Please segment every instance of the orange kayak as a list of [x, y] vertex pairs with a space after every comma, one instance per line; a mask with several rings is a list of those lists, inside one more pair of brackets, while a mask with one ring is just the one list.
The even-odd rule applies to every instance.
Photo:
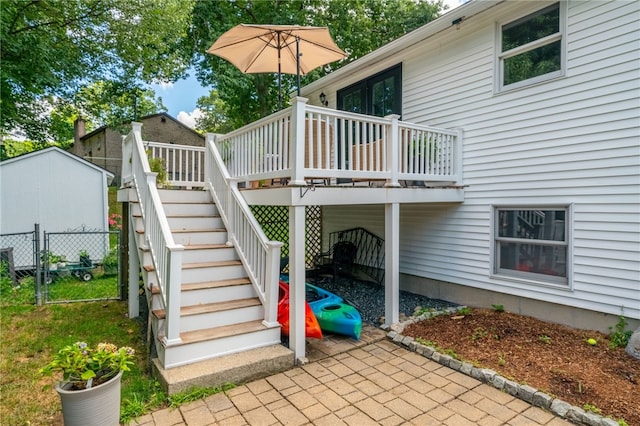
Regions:
[[[289, 336], [289, 315], [290, 311], [289, 294], [289, 285], [280, 279], [279, 284], [279, 297], [277, 318], [282, 326], [282, 332], [285, 336]], [[313, 338], [322, 339], [322, 331], [315, 315], [309, 304], [305, 300], [305, 331], [306, 337]]]

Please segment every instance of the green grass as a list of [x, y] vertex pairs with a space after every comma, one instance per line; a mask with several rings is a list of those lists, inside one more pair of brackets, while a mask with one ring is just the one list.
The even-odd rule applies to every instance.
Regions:
[[[77, 341], [85, 341], [91, 345], [104, 341], [133, 347], [136, 351], [136, 362], [131, 371], [124, 373], [122, 385], [122, 398], [123, 406], [130, 400], [145, 400], [145, 410], [156, 408], [166, 403], [166, 397], [162, 395], [157, 384], [147, 373], [147, 353], [141, 333], [140, 321], [128, 319], [126, 315], [127, 302], [107, 301], [103, 302], [80, 303], [39, 307], [32, 305], [3, 305], [0, 329], [2, 336], [0, 367], [3, 373], [0, 382], [0, 392], [2, 396], [0, 415], [5, 425], [45, 424], [56, 423], [61, 420], [60, 403], [55, 390], [51, 388], [43, 390], [44, 386], [51, 384], [51, 378], [38, 376], [38, 370], [48, 362], [52, 354], [62, 347]], [[128, 412], [123, 409], [122, 414]]]
[[[150, 376], [148, 354], [142, 330], [144, 318], [129, 319], [127, 315], [127, 302], [112, 300], [47, 305], [40, 307], [35, 306], [35, 277], [22, 278], [18, 287], [13, 287], [6, 273], [6, 266], [0, 265], [0, 388], [2, 399], [0, 406], [0, 424], [8, 426], [62, 424], [61, 404], [58, 395], [51, 385], [61, 378], [41, 377], [37, 371], [50, 361], [51, 355], [64, 346], [81, 340], [93, 345], [102, 342], [109, 342], [121, 346], [130, 346], [136, 350], [135, 366], [123, 374], [121, 396], [121, 422], [126, 424], [135, 418], [160, 408], [175, 406], [229, 389], [234, 385], [227, 385], [217, 388], [199, 388], [168, 397], [162, 390], [158, 382]], [[117, 276], [106, 276], [96, 269], [93, 280], [84, 282], [74, 277], [61, 277], [50, 286], [50, 300], [70, 300], [81, 293], [86, 298], [117, 297]], [[116, 199], [116, 188], [109, 188], [110, 212], [122, 213]]]
[[[130, 371], [124, 373], [122, 381], [120, 420], [127, 425], [134, 419], [152, 411], [166, 407], [173, 407], [230, 389], [234, 385], [230, 384], [215, 388], [197, 388], [169, 397], [162, 390], [159, 384], [149, 373], [149, 357], [143, 334], [143, 318], [129, 319], [127, 315], [127, 302], [112, 300], [35, 306], [33, 277], [24, 278], [19, 288], [13, 288], [6, 272], [6, 266], [0, 269], [0, 334], [2, 341], [0, 348], [0, 393], [2, 400], [0, 407], [0, 424], [8, 426], [62, 424], [60, 399], [52, 385], [61, 378], [41, 377], [37, 371], [50, 361], [51, 356], [62, 347], [82, 340], [92, 346], [102, 342], [109, 342], [119, 346], [130, 346], [136, 350], [135, 362]], [[117, 280], [113, 276], [97, 277], [86, 284], [76, 279], [74, 285], [88, 285], [100, 288], [102, 280], [111, 288]], [[70, 284], [56, 283], [60, 291]]]
[[118, 282], [117, 275], [105, 275], [98, 269], [93, 271], [94, 278], [89, 281], [83, 281], [74, 276], [69, 275], [57, 277], [48, 287], [48, 302], [80, 300], [118, 298]]
[[[117, 275], [105, 275], [99, 270], [95, 270], [93, 279], [86, 282], [70, 275], [58, 277], [48, 286], [41, 282], [42, 303], [87, 300], [114, 299], [119, 298], [118, 291], [118, 284]], [[6, 305], [29, 304], [35, 303], [36, 285], [34, 276], [27, 276], [20, 279], [18, 287], [13, 287], [8, 279], [0, 282], [0, 305]], [[48, 290], [48, 297], [44, 296]]]

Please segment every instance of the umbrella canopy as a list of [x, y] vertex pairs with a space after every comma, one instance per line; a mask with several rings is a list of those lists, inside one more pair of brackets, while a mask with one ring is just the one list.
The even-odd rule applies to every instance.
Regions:
[[281, 108], [281, 73], [296, 74], [298, 78], [298, 94], [300, 87], [299, 77], [320, 66], [341, 59], [347, 56], [333, 41], [327, 27], [315, 27], [291, 25], [261, 25], [239, 24], [226, 32], [206, 51], [228, 60], [244, 73], [263, 73], [278, 72], [279, 102]]

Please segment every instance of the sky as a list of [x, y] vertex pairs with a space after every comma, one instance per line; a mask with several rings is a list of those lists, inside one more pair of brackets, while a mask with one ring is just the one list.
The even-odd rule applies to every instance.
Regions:
[[[209, 87], [202, 87], [195, 77], [195, 72], [190, 69], [188, 78], [180, 80], [174, 83], [165, 85], [151, 85], [157, 96], [162, 98], [163, 104], [168, 108], [168, 114], [177, 119], [181, 122], [191, 127], [195, 127], [195, 119], [200, 113], [196, 106], [197, 98], [207, 95], [209, 91]], [[444, 0], [444, 4], [449, 6], [449, 11], [469, 0]]]

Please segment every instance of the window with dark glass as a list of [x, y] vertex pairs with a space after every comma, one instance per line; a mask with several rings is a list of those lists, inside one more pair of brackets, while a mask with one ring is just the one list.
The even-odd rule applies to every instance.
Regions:
[[554, 77], [562, 72], [563, 40], [560, 3], [551, 6], [504, 25], [501, 28], [499, 67], [501, 71], [500, 83], [502, 87], [529, 80], [533, 82], [538, 81], [541, 76]]
[[547, 281], [553, 283], [567, 283], [568, 242], [567, 235], [567, 218], [568, 214], [566, 209], [533, 209], [497, 208], [495, 216], [495, 273]]
[[395, 66], [354, 84], [337, 92], [338, 109], [345, 111], [360, 113], [382, 117], [391, 114], [396, 114], [401, 115], [401, 63]]

